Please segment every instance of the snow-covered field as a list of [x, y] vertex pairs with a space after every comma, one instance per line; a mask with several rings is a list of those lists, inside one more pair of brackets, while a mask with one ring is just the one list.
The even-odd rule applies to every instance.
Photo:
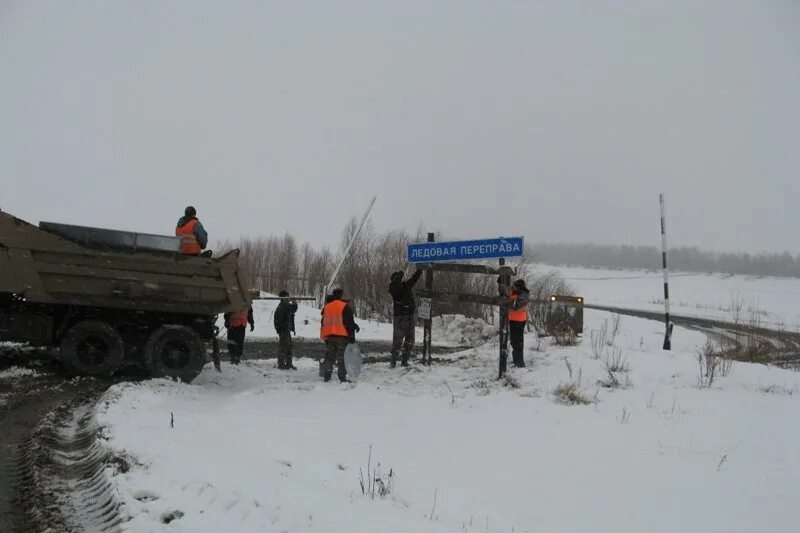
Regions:
[[[784, 327], [800, 332], [800, 279], [759, 277], [717, 274], [697, 274], [673, 271], [670, 275], [670, 300], [672, 313], [688, 316], [705, 317], [729, 321], [732, 319], [732, 301], [743, 304], [742, 312], [746, 319], [749, 310], [755, 310], [766, 327]], [[556, 271], [562, 274], [577, 293], [585, 296], [587, 303], [655, 311], [664, 310], [662, 272], [635, 270], [615, 270], [539, 265], [536, 272]]]
[[[215, 373], [210, 367], [191, 385], [160, 380], [113, 386], [97, 411], [107, 446], [131, 465], [129, 472], [106, 470], [122, 503], [126, 531], [405, 532], [648, 531], [797, 531], [800, 518], [796, 492], [800, 486], [800, 373], [740, 362], [710, 389], [698, 388], [695, 348], [706, 340], [698, 332], [679, 330], [673, 352], [661, 352], [663, 328], [657, 323], [624, 316], [617, 342], [629, 364], [629, 387], [610, 390], [597, 384], [606, 377], [602, 359], [594, 359], [588, 333], [579, 346], [563, 348], [544, 343], [538, 352], [535, 337], [526, 338], [527, 369], [510, 369], [508, 381], [496, 381], [496, 348], [492, 345], [453, 355], [453, 362], [426, 369], [390, 370], [386, 364], [366, 365], [356, 384], [320, 383], [315, 361], [300, 359], [298, 372], [279, 372], [272, 361], [253, 361]], [[367, 471], [369, 448], [372, 469], [379, 463], [384, 480], [391, 469], [393, 488], [387, 497], [362, 495], [359, 474]], [[552, 392], [571, 379], [577, 382], [588, 405], [564, 405]], [[609, 314], [587, 311], [587, 330], [598, 329]]]

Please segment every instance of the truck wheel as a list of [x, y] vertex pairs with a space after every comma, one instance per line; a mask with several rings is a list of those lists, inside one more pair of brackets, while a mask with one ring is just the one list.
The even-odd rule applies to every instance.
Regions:
[[121, 366], [124, 356], [124, 343], [118, 332], [110, 325], [101, 321], [87, 320], [78, 323], [68, 330], [60, 345], [60, 354], [62, 359], [72, 370], [81, 375], [100, 376], [111, 375]]
[[189, 327], [181, 326], [163, 326], [155, 331], [150, 337], [145, 349], [145, 361], [149, 371], [153, 377], [166, 377], [179, 380], [188, 383], [200, 374], [206, 362], [205, 346], [197, 333]]

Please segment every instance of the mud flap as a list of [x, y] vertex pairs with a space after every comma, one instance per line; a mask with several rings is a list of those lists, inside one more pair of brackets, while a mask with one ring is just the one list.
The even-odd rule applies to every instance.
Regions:
[[214, 367], [217, 372], [221, 372], [221, 363], [219, 345], [219, 339], [215, 336], [212, 341], [212, 356]]

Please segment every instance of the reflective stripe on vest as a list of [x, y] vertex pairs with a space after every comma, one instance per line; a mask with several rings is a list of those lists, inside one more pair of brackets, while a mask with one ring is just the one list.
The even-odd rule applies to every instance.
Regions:
[[202, 251], [201, 247], [194, 232], [195, 227], [199, 221], [195, 218], [192, 218], [182, 226], [176, 228], [175, 235], [182, 238], [181, 247], [181, 252], [190, 255], [200, 255]]
[[334, 300], [325, 305], [322, 312], [322, 324], [320, 334], [321, 338], [324, 340], [331, 336], [347, 337], [349, 335], [343, 321], [343, 312], [348, 303], [341, 300]]
[[[514, 322], [527, 322], [527, 311], [526, 307], [523, 307], [519, 309], [510, 309], [508, 312], [508, 320]], [[509, 298], [515, 301], [518, 297], [518, 293], [512, 290], [509, 296]]]
[[246, 309], [240, 312], [231, 314], [229, 319], [229, 323], [231, 327], [245, 327], [248, 323], [248, 319], [249, 311], [250, 310]]

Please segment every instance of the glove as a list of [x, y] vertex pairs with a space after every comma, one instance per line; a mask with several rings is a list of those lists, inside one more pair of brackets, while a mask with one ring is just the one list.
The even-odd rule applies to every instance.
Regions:
[[250, 330], [251, 332], [254, 331], [255, 327], [254, 329], [254, 324], [251, 323], [250, 326]]
[[360, 332], [360, 328], [356, 323], [354, 326], [354, 331], [356, 332]]
[[296, 333], [295, 329], [292, 329], [291, 331], [292, 335], [296, 335]]

